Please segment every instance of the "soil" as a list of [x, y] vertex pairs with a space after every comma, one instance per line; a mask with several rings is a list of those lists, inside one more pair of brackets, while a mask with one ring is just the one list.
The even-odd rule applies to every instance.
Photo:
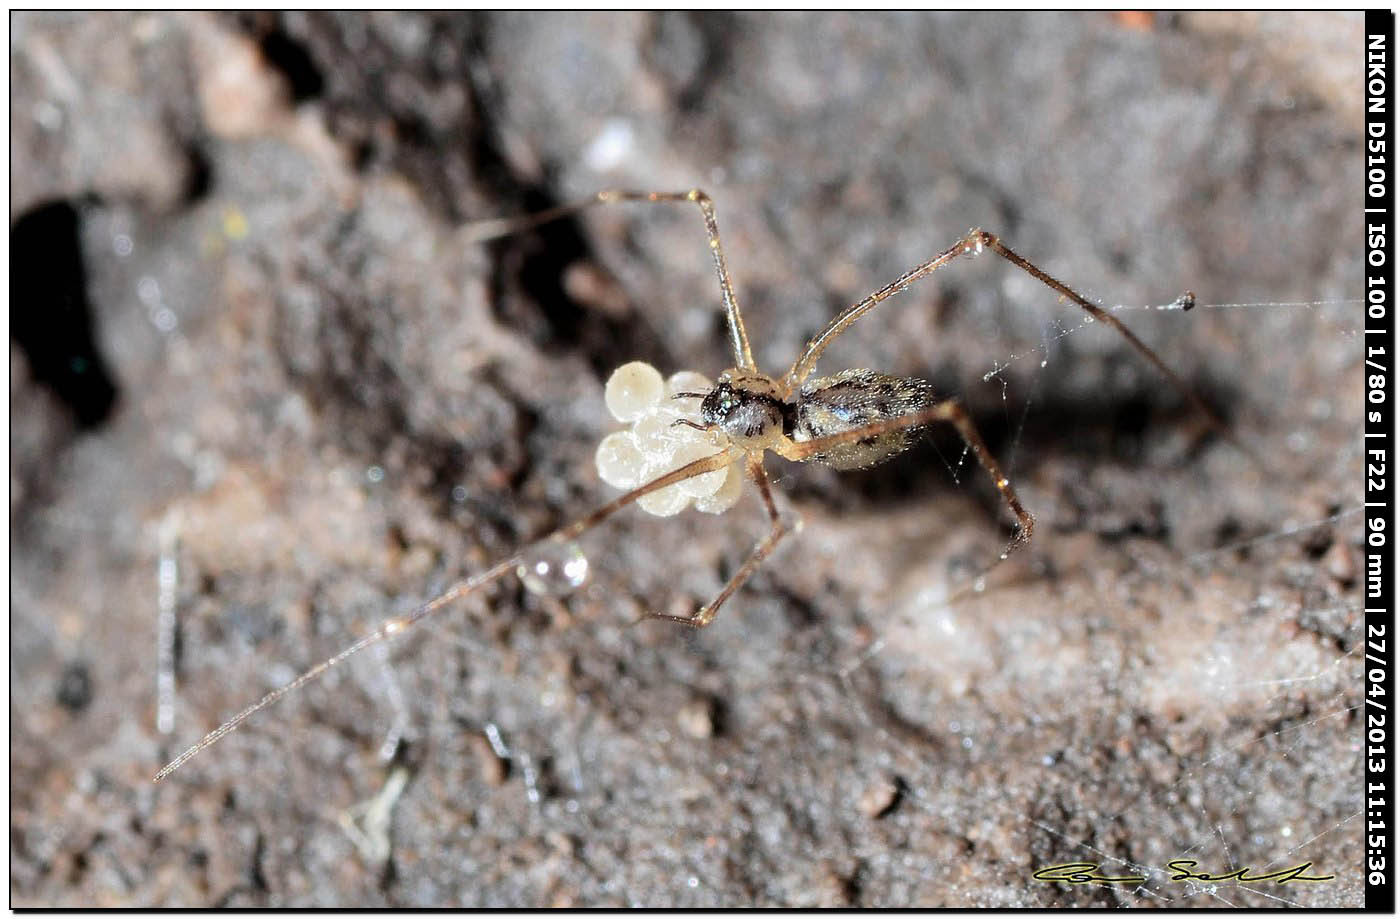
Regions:
[[[18, 14], [12, 19], [11, 680], [11, 901], [13, 906], [1361, 906], [1361, 158], [1360, 15]], [[697, 185], [710, 192], [759, 366], [777, 372], [831, 315], [980, 226], [1105, 305], [1169, 305], [1189, 287], [1197, 308], [1117, 312], [1224, 419], [1224, 437], [1120, 337], [990, 254], [945, 268], [861, 320], [821, 363], [925, 377], [963, 400], [1039, 523], [1033, 545], [951, 600], [1003, 547], [1010, 528], [989, 481], [946, 432], [888, 465], [849, 474], [770, 461], [784, 506], [805, 525], [703, 632], [636, 620], [647, 610], [682, 614], [711, 598], [766, 527], [753, 495], [723, 517], [623, 515], [583, 539], [592, 580], [571, 595], [535, 595], [509, 577], [283, 700], [157, 786], [154, 771], [230, 714], [375, 626], [613, 496], [593, 470], [607, 373], [629, 359], [714, 375], [732, 362], [700, 218], [688, 205], [607, 207], [484, 245], [464, 240], [471, 221], [535, 211], [610, 187], [679, 191]], [[1174, 880], [1173, 858], [1214, 874], [1311, 864], [1324, 883]], [[1036, 870], [1074, 861], [1143, 880], [1112, 885], [1039, 882]], [[160, 619], [177, 624], [162, 664]]]

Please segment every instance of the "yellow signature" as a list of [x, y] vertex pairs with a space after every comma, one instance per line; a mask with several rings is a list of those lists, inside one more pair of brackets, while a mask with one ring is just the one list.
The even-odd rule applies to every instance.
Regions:
[[[1271, 881], [1281, 884], [1292, 882], [1323, 882], [1333, 880], [1335, 876], [1309, 876], [1303, 873], [1312, 867], [1312, 862], [1304, 862], [1288, 868], [1261, 875], [1252, 875], [1248, 866], [1226, 874], [1214, 875], [1193, 870], [1198, 866], [1198, 861], [1181, 859], [1167, 862], [1165, 868], [1172, 874], [1168, 879], [1174, 881], [1198, 881], [1208, 883], [1222, 883], [1232, 881], [1243, 884]], [[1036, 880], [1046, 882], [1060, 882], [1074, 885], [1087, 884], [1113, 885], [1145, 883], [1148, 879], [1145, 875], [1107, 876], [1099, 873], [1098, 863], [1081, 862], [1064, 864], [1038, 869], [1032, 877]]]

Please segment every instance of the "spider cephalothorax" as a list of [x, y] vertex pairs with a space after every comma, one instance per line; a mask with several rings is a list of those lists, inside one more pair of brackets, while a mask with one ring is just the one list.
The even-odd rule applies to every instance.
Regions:
[[703, 422], [721, 431], [735, 444], [750, 449], [776, 448], [779, 438], [790, 432], [796, 408], [784, 400], [778, 384], [765, 374], [731, 368], [722, 374], [714, 387], [701, 402], [700, 411]]

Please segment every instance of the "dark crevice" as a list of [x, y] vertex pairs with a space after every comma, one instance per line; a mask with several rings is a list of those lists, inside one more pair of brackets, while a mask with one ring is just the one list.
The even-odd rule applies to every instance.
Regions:
[[264, 834], [260, 832], [257, 835], [254, 850], [249, 867], [249, 882], [252, 890], [264, 895], [270, 891], [263, 864], [266, 856], [267, 843]]
[[421, 191], [424, 202], [453, 224], [478, 205], [467, 152], [476, 112], [469, 105], [456, 105], [460, 87], [468, 82], [471, 36], [480, 18], [472, 14], [407, 14], [422, 31], [419, 51], [408, 60], [392, 24], [387, 20], [317, 11], [308, 13], [260, 13], [235, 16], [244, 31], [258, 41], [267, 60], [285, 76], [294, 103], [316, 99], [329, 131], [360, 173], [401, 175]]
[[202, 147], [193, 141], [185, 145], [185, 152], [188, 169], [181, 197], [186, 206], [197, 203], [208, 195], [213, 183], [212, 163]]
[[80, 713], [88, 707], [93, 698], [93, 691], [91, 675], [87, 663], [83, 661], [76, 661], [65, 666], [60, 676], [56, 694], [56, 698], [59, 704], [74, 714]]
[[[569, 298], [563, 288], [563, 276], [569, 265], [588, 256], [588, 251], [576, 221], [560, 220], [516, 238], [503, 240], [493, 245], [499, 257], [496, 264], [506, 272], [503, 282], [522, 290], [529, 302], [539, 309], [536, 317], [503, 315], [499, 317], [515, 326], [530, 330], [535, 344], [544, 347], [566, 347], [579, 341], [584, 317], [581, 308]], [[521, 202], [519, 213], [534, 213], [556, 206], [561, 203], [538, 186], [520, 186], [516, 196]], [[504, 310], [504, 299], [496, 302]]]
[[[683, 116], [698, 112], [713, 87], [719, 84], [730, 71], [736, 35], [742, 35], [742, 29], [733, 13], [713, 11], [677, 12], [656, 13], [652, 53], [664, 56], [671, 50], [670, 32], [679, 31], [672, 22], [685, 22], [680, 28], [687, 28], [699, 39], [698, 62], [692, 72], [684, 75], [684, 81], [672, 88], [677, 113]], [[664, 59], [652, 63], [665, 73], [671, 70]]]
[[[566, 290], [564, 276], [575, 263], [596, 261], [578, 220], [567, 218], [488, 243], [495, 265], [490, 287], [492, 307], [498, 320], [525, 335], [539, 348], [581, 352], [601, 379], [626, 360], [644, 359], [665, 367], [676, 364], [658, 336], [640, 317], [614, 318], [580, 305]], [[473, 107], [481, 116], [472, 126], [470, 144], [472, 167], [485, 186], [492, 189], [505, 214], [534, 214], [565, 203], [551, 193], [549, 181], [526, 181], [513, 173], [491, 121], [501, 106], [497, 90], [482, 70], [467, 84]], [[471, 54], [484, 58], [489, 37], [484, 28], [473, 33]], [[507, 296], [513, 289], [523, 296]]]
[[286, 81], [293, 104], [298, 104], [321, 97], [325, 86], [325, 80], [311, 53], [305, 46], [280, 27], [279, 20], [259, 16], [249, 27], [257, 39], [260, 50], [266, 61], [282, 75]]
[[88, 297], [85, 266], [81, 247], [79, 215], [73, 204], [65, 200], [35, 207], [13, 223], [11, 243], [11, 288], [12, 340], [25, 353], [33, 380], [50, 389], [69, 410], [80, 428], [91, 430], [106, 422], [118, 401], [118, 388], [98, 347], [92, 307]]
[[380, 872], [377, 885], [380, 892], [387, 897], [391, 895], [398, 879], [398, 871], [394, 860], [390, 858], [384, 862]]
[[[524, 394], [515, 391], [494, 366], [483, 367], [481, 382], [490, 387], [507, 400], [515, 411], [519, 426], [518, 438], [523, 443], [529, 441], [540, 428], [541, 417], [533, 402]], [[517, 493], [533, 472], [534, 452], [527, 449], [519, 458], [519, 462], [510, 470], [506, 481], [507, 491]]]
[[855, 869], [842, 880], [842, 891], [847, 905], [858, 908], [863, 906], [861, 901], [865, 888], [866, 875], [868, 871], [863, 860], [857, 862]]

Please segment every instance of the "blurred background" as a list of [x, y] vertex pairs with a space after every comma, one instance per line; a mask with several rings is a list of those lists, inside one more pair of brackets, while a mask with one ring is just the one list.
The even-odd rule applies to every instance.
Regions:
[[[644, 14], [86, 14], [18, 14], [11, 19], [11, 904], [18, 906], [735, 906], [1360, 906], [1361, 46], [1360, 14], [812, 15]], [[702, 633], [635, 619], [647, 610], [684, 614], [714, 594], [765, 527], [753, 496], [724, 517], [623, 515], [583, 540], [593, 580], [570, 596], [533, 595], [509, 579], [285, 700], [157, 786], [153, 772], [225, 717], [371, 628], [612, 496], [593, 470], [606, 374], [628, 359], [715, 375], [731, 361], [699, 215], [682, 205], [604, 208], [484, 246], [465, 244], [471, 221], [534, 211], [612, 187], [678, 191], [697, 185], [711, 193], [759, 367], [779, 372], [831, 315], [980, 226], [1118, 314], [1226, 420], [1223, 439], [1121, 338], [991, 256], [953, 265], [884, 305], [828, 351], [821, 365], [920, 375], [963, 400], [1039, 522], [1034, 545], [953, 603], [946, 596], [996, 557], [1009, 531], [992, 488], [946, 431], [892, 464], [852, 474], [769, 463], [803, 528]], [[1186, 857], [1213, 874], [1312, 864], [1326, 883], [1248, 886], [1173, 880], [1164, 863]], [[1036, 868], [1082, 860], [1142, 883], [1093, 889], [1034, 881]], [[1156, 311], [1190, 288], [1199, 308]]]

